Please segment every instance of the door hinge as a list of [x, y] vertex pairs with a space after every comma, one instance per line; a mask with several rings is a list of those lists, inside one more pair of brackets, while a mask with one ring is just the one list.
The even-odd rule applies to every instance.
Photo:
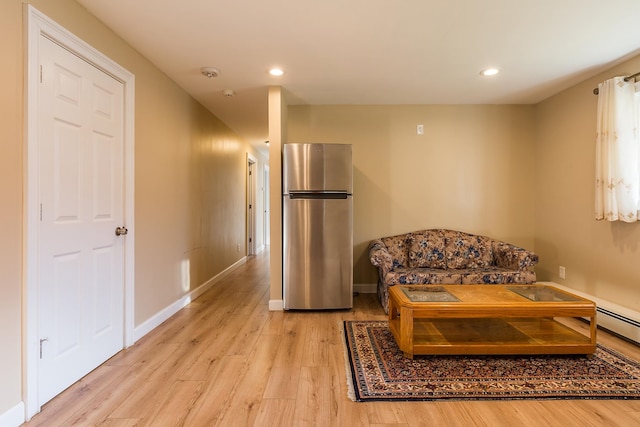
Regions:
[[44, 339], [40, 339], [40, 352], [39, 350], [40, 355], [40, 359], [42, 359], [43, 355], [43, 343], [49, 340], [47, 339], [49, 338], [42, 338]]
[[41, 202], [40, 204], [40, 209], [39, 214], [40, 220], [42, 223], [43, 213], [43, 207]]
[[40, 65], [40, 83], [44, 82], [43, 81], [43, 67], [44, 66]]

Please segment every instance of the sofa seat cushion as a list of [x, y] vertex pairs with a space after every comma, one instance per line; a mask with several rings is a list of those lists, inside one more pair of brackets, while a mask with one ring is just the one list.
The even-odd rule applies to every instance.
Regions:
[[384, 281], [387, 285], [406, 284], [461, 284], [461, 274], [457, 272], [452, 272], [448, 270], [428, 268], [397, 268], [385, 274]]
[[445, 239], [442, 230], [425, 230], [418, 232], [412, 233], [407, 240], [408, 248], [408, 266], [414, 268], [431, 268], [446, 269], [445, 246]]
[[470, 269], [459, 269], [454, 272], [460, 274], [462, 279], [461, 284], [501, 284], [510, 283], [527, 284], [536, 282], [536, 275], [533, 271], [525, 270], [511, 270], [503, 268], [491, 267], [492, 268]]
[[446, 243], [445, 250], [447, 269], [479, 268], [486, 268], [494, 265], [491, 239], [484, 236], [474, 235], [465, 233], [446, 230], [445, 235]]

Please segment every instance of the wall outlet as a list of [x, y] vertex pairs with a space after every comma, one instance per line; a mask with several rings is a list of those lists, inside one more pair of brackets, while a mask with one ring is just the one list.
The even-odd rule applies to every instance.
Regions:
[[240, 244], [237, 244], [237, 252], [240, 252]]
[[418, 124], [416, 128], [417, 135], [423, 135], [424, 133], [424, 126], [422, 124]]
[[560, 279], [565, 279], [566, 271], [565, 267], [563, 266], [559, 266], [559, 275]]

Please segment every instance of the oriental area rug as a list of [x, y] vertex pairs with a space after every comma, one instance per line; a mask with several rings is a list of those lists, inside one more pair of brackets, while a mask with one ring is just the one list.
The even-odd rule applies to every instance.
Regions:
[[590, 358], [581, 355], [489, 356], [416, 356], [412, 359], [405, 358], [396, 343], [385, 321], [344, 321], [345, 358], [350, 399], [357, 401], [413, 401], [529, 399], [640, 399], [640, 364], [620, 354], [599, 344], [595, 354]]

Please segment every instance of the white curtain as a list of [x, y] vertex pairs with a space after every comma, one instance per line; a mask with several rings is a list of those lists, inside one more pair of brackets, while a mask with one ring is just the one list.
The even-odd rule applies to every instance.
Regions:
[[638, 135], [639, 111], [634, 88], [634, 81], [625, 82], [623, 77], [616, 77], [599, 84], [599, 90], [597, 112], [596, 159], [596, 174], [595, 215], [597, 220], [634, 222], [640, 220], [640, 140]]

